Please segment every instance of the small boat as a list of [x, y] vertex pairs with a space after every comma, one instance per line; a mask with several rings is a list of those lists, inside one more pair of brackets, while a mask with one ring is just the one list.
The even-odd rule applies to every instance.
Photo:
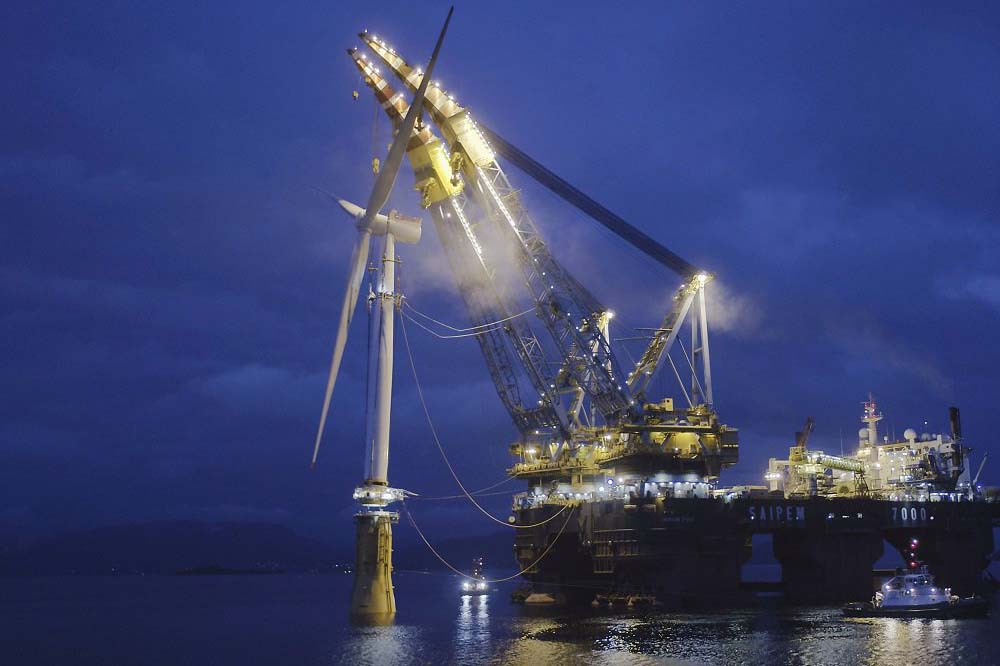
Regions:
[[485, 595], [489, 594], [489, 585], [485, 578], [484, 573], [485, 557], [481, 557], [473, 559], [473, 568], [471, 577], [463, 582], [461, 588], [461, 596], [480, 595]]
[[951, 588], [938, 588], [933, 577], [925, 566], [915, 572], [900, 572], [884, 584], [881, 590], [876, 593], [871, 601], [850, 603], [843, 607], [843, 615], [850, 617], [889, 617], [942, 619], [951, 618], [982, 617], [987, 615], [989, 608], [988, 601], [980, 596], [961, 598], [951, 594]]
[[485, 595], [489, 593], [488, 585], [485, 581], [479, 580], [467, 580], [462, 583], [462, 590], [461, 594], [464, 596], [471, 595]]

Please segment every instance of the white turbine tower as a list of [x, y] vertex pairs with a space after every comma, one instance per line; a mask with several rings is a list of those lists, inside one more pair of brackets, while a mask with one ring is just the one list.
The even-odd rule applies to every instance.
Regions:
[[370, 313], [371, 318], [369, 351], [366, 438], [366, 464], [364, 484], [353, 492], [361, 507], [356, 516], [356, 566], [350, 613], [356, 618], [375, 620], [390, 618], [396, 611], [391, 575], [392, 523], [398, 520], [398, 514], [387, 509], [390, 503], [403, 498], [403, 491], [390, 487], [387, 480], [393, 360], [393, 332], [395, 300], [395, 242], [415, 243], [420, 239], [421, 219], [402, 216], [392, 210], [387, 216], [380, 213], [392, 190], [413, 129], [422, 107], [425, 93], [453, 12], [451, 7], [439, 36], [422, 81], [400, 126], [364, 209], [341, 199], [340, 205], [356, 219], [359, 236], [352, 255], [349, 277], [343, 303], [312, 461], [315, 465], [336, 381], [367, 261], [372, 236], [384, 236], [384, 250]]

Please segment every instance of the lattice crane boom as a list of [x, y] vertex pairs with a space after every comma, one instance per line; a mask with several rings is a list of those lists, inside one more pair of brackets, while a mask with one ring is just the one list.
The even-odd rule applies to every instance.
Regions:
[[699, 306], [692, 320], [698, 328], [692, 328], [694, 342], [700, 342], [698, 350], [692, 344], [692, 353], [700, 354], [703, 359], [704, 382], [692, 379], [692, 394], [702, 393], [707, 404], [713, 402], [707, 328], [707, 315], [704, 305], [704, 287], [710, 276], [617, 215], [553, 172], [489, 128], [479, 124], [480, 130], [496, 152], [512, 162], [521, 170], [564, 200], [614, 233], [647, 256], [683, 277], [685, 281], [674, 295], [671, 306], [640, 360], [629, 374], [627, 384], [640, 395], [644, 395], [648, 386], [676, 339], [681, 327], [697, 297]]
[[[519, 199], [496, 160], [498, 154], [509, 160], [529, 176], [657, 262], [682, 276], [685, 280], [674, 295], [671, 307], [640, 360], [626, 378], [626, 387], [642, 398], [653, 377], [666, 360], [684, 321], [690, 316], [692, 331], [692, 393], [697, 399], [698, 395], [711, 405], [713, 401], [704, 287], [712, 276], [673, 252], [578, 189], [493, 131], [473, 121], [471, 114], [440, 86], [431, 83], [423, 100], [425, 106], [453, 150], [452, 163], [466, 172], [472, 185], [480, 182], [476, 177], [496, 171], [513, 200]], [[571, 344], [568, 349], [560, 347], [566, 359], [560, 376], [572, 375], [582, 387], [587, 387], [595, 377], [592, 364], [579, 364], [580, 349], [595, 351], [610, 371], [617, 371], [609, 345], [605, 352], [606, 336], [593, 335], [590, 345]], [[422, 71], [409, 65], [395, 50], [368, 33], [361, 33], [361, 38], [413, 92], [423, 79]], [[570, 285], [569, 291], [581, 294], [589, 293], [563, 269], [563, 280]], [[704, 380], [697, 380], [695, 366], [700, 357]], [[481, 184], [472, 189], [472, 195], [483, 194]], [[597, 329], [598, 317], [592, 317], [589, 324]]]
[[611, 211], [525, 153], [491, 129], [480, 124], [479, 128], [494, 150], [545, 187], [614, 233], [640, 251], [654, 260], [683, 277], [689, 279], [702, 271]]
[[[425, 97], [425, 106], [451, 148], [453, 165], [461, 169], [469, 182], [471, 194], [482, 207], [492, 213], [500, 228], [510, 236], [519, 250], [519, 264], [525, 284], [536, 304], [536, 312], [549, 331], [563, 359], [563, 371], [588, 396], [607, 423], [617, 422], [633, 410], [634, 402], [601, 325], [606, 309], [555, 260], [528, 212], [521, 202], [519, 193], [510, 183], [492, 150], [468, 112], [443, 90], [432, 82]], [[412, 91], [418, 87], [422, 78], [421, 71], [412, 67], [392, 49], [369, 33], [361, 33], [360, 37], [377, 55]]]
[[[542, 346], [527, 323], [519, 319], [510, 319], [512, 312], [502, 281], [495, 280], [495, 272], [487, 261], [475, 225], [470, 219], [463, 179], [452, 172], [447, 154], [441, 142], [426, 124], [414, 130], [407, 150], [424, 207], [429, 209], [473, 325], [484, 327], [476, 338], [501, 401], [522, 435], [541, 429], [569, 434], [568, 419], [561, 405], [550, 368], [553, 364], [545, 358]], [[370, 60], [356, 49], [349, 49], [348, 53], [374, 92], [378, 102], [395, 126], [406, 114], [410, 106], [404, 94], [394, 90]], [[524, 398], [514, 365], [511, 361], [509, 348], [513, 349], [539, 399], [529, 401]], [[488, 326], [490, 321], [507, 320], [502, 327]]]

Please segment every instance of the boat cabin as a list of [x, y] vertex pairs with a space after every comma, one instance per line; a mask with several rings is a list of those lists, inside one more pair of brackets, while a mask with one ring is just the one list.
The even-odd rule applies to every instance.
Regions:
[[876, 604], [883, 607], [896, 606], [923, 606], [949, 602], [951, 598], [951, 590], [947, 588], [940, 588], [936, 586], [933, 576], [925, 571], [910, 573], [898, 575], [892, 578], [883, 585], [881, 591], [875, 594]]

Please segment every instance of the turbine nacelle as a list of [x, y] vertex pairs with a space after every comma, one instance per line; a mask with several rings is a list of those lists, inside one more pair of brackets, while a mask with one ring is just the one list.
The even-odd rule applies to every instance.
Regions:
[[344, 211], [356, 220], [356, 225], [360, 232], [366, 230], [374, 236], [383, 236], [391, 232], [396, 241], [407, 244], [415, 244], [421, 239], [422, 219], [418, 217], [406, 216], [393, 209], [387, 214], [378, 213], [366, 224], [365, 209], [351, 202], [338, 198], [338, 203]]

